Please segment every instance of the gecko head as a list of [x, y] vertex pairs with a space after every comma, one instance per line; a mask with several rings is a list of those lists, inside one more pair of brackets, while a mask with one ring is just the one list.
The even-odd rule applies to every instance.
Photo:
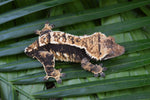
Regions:
[[104, 60], [108, 59], [122, 55], [125, 51], [125, 48], [124, 47], [119, 45], [120, 44], [115, 43], [115, 39], [114, 38], [109, 36], [106, 40], [105, 43], [106, 48], [108, 49], [108, 54], [102, 59]]
[[29, 56], [34, 56], [32, 55], [36, 52], [34, 51], [37, 51], [38, 47], [38, 44], [37, 41], [33, 42], [32, 44], [25, 48], [24, 53]]
[[51, 30], [54, 28], [54, 24], [49, 24], [48, 22], [46, 23], [45, 24], [45, 25], [43, 29], [41, 30], [37, 30], [34, 32], [40, 36], [42, 36], [42, 35], [53, 31]]
[[45, 32], [46, 31], [52, 31], [52, 29], [53, 29], [55, 25], [53, 24], [49, 24], [49, 22], [46, 22], [44, 27], [41, 31]]
[[46, 45], [50, 42], [50, 34], [48, 33], [46, 33], [40, 36], [39, 37], [38, 42], [39, 40], [39, 45], [40, 47]]
[[49, 32], [48, 32], [44, 34], [40, 36], [39, 36], [38, 40], [37, 40], [27, 47], [26, 47], [24, 51], [26, 55], [31, 56], [33, 56], [36, 52], [38, 48], [48, 44], [50, 41], [50, 36]]

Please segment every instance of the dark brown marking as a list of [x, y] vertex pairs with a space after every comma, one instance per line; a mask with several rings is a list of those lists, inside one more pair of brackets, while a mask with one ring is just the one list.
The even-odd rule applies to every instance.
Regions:
[[63, 39], [64, 37], [64, 42], [66, 42], [67, 38], [66, 39], [66, 34], [64, 34], [66, 33], [62, 34]]
[[93, 65], [91, 69], [91, 71], [92, 71], [96, 72], [97, 70], [97, 66], [95, 65]]
[[100, 35], [98, 35], [98, 47], [100, 55], [101, 55], [101, 50], [100, 39]]
[[93, 64], [91, 64], [88, 66], [92, 68], [93, 66]]
[[54, 67], [46, 67], [46, 71], [49, 75], [54, 71]]
[[74, 60], [78, 62], [79, 61], [80, 63], [81, 59], [80, 56], [76, 55], [74, 58]]
[[37, 38], [37, 46], [39, 49], [39, 40]]
[[57, 36], [55, 31], [53, 35], [54, 38], [58, 38], [58, 34]]
[[83, 45], [86, 49], [87, 47], [87, 41], [85, 40], [82, 41], [82, 47]]
[[107, 39], [106, 43], [105, 41], [107, 48], [112, 48], [113, 42], [112, 40]]
[[76, 38], [75, 40], [76, 42], [80, 42], [80, 38]]
[[54, 67], [47, 67], [46, 69], [50, 71], [51, 72], [55, 71], [54, 70]]
[[[58, 53], [62, 54], [62, 55], [63, 60], [61, 61], [65, 61], [69, 58], [72, 63], [72, 61], [77, 62], [81, 61], [81, 59], [83, 59], [85, 57], [90, 59], [90, 58], [86, 53], [84, 49], [81, 49], [77, 47], [67, 45], [59, 44], [49, 44], [46, 46], [44, 46], [48, 49], [46, 50], [50, 50], [54, 52], [53, 54], [57, 52], [60, 52]], [[68, 54], [69, 57], [67, 59], [63, 54], [65, 54], [63, 53]], [[59, 59], [59, 61], [61, 57], [59, 57], [55, 55], [54, 55], [56, 59]], [[72, 54], [76, 55], [75, 56], [74, 58]]]
[[93, 39], [90, 39], [90, 44], [93, 44]]
[[46, 31], [42, 31], [40, 35], [44, 35], [43, 34], [51, 32], [53, 30], [44, 30]]
[[69, 40], [71, 40], [72, 44], [76, 43], [74, 41], [74, 37], [70, 36], [68, 36]]
[[50, 43], [51, 39], [50, 33], [49, 32], [47, 37], [48, 39], [48, 43]]

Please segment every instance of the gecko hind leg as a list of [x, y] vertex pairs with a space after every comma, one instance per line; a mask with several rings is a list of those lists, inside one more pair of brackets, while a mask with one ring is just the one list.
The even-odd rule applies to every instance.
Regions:
[[63, 82], [62, 81], [60, 77], [65, 76], [63, 75], [65, 74], [61, 73], [61, 69], [58, 69], [58, 70], [54, 68], [55, 66], [55, 59], [54, 55], [47, 51], [39, 51], [36, 55], [35, 57], [38, 61], [42, 63], [45, 71], [46, 75], [44, 78], [44, 80], [48, 80], [51, 76], [53, 78], [59, 83]]
[[90, 62], [89, 61], [87, 58], [83, 58], [81, 61], [81, 66], [82, 68], [91, 72], [94, 73], [94, 76], [97, 77], [99, 76], [99, 73], [101, 77], [105, 77], [105, 73], [102, 71], [106, 71], [108, 69], [106, 67], [102, 67], [102, 64], [98, 65], [97, 64], [95, 65]]

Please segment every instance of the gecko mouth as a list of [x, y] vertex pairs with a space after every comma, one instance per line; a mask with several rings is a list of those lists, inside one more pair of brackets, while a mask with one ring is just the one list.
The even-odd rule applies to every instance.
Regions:
[[112, 49], [111, 53], [110, 53], [103, 58], [103, 60], [105, 60], [119, 56], [123, 54], [124, 54], [125, 50], [123, 46], [117, 45], [117, 49], [114, 50]]

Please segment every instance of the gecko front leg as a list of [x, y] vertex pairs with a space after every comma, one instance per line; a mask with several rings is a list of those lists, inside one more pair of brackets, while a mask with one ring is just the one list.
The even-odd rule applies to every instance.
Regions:
[[60, 77], [65, 76], [63, 75], [65, 74], [61, 73], [61, 69], [58, 70], [54, 68], [55, 66], [55, 59], [54, 55], [47, 51], [38, 51], [36, 55], [33, 57], [35, 58], [40, 62], [42, 63], [46, 74], [47, 75], [43, 78], [46, 80], [47, 80], [51, 77], [56, 79], [55, 80], [58, 82], [56, 83], [61, 83], [62, 81]]
[[81, 61], [81, 66], [82, 68], [91, 72], [94, 73], [94, 76], [97, 77], [99, 76], [99, 74], [103, 77], [105, 77], [105, 73], [102, 71], [106, 71], [108, 69], [106, 67], [102, 67], [102, 65], [96, 65], [98, 64], [95, 65], [90, 62], [89, 61], [87, 58], [83, 58]]

